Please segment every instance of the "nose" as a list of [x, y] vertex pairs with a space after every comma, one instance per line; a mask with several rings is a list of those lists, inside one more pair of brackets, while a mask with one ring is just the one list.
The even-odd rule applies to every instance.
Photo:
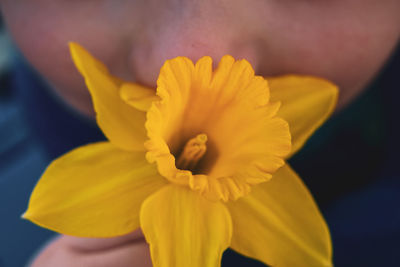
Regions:
[[218, 15], [210, 11], [205, 12], [201, 12], [200, 8], [196, 7], [193, 12], [180, 10], [178, 15], [150, 22], [143, 28], [139, 38], [132, 42], [132, 48], [129, 57], [129, 68], [134, 80], [139, 83], [155, 88], [157, 78], [161, 67], [165, 60], [180, 56], [184, 56], [189, 58], [194, 62], [203, 56], [209, 56], [213, 58], [213, 65], [216, 66], [223, 55], [230, 54], [236, 59], [246, 59], [252, 63], [253, 67], [257, 68], [256, 49], [250, 33], [246, 32], [243, 27], [238, 27], [235, 20], [227, 14], [223, 15]]

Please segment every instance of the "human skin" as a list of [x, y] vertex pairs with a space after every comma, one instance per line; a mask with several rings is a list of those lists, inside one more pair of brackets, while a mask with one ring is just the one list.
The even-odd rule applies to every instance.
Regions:
[[[400, 39], [400, 0], [338, 0], [334, 1], [312, 0], [204, 0], [200, 1], [154, 0], [0, 0], [3, 16], [13, 39], [27, 59], [45, 78], [65, 101], [84, 114], [94, 115], [89, 94], [69, 55], [68, 41], [78, 42], [107, 65], [111, 73], [126, 80], [137, 82], [154, 88], [159, 70], [165, 60], [177, 56], [186, 56], [194, 60], [209, 54], [217, 63], [224, 54], [230, 54], [237, 59], [246, 58], [252, 63], [257, 75], [270, 76], [291, 73], [313, 75], [331, 80], [340, 86], [339, 109], [351, 102], [367, 85], [381, 68]], [[113, 239], [84, 239], [63, 236], [51, 243], [34, 262], [32, 266], [62, 266], [100, 266], [99, 262], [106, 266], [150, 266], [148, 248], [139, 231], [130, 235]]]

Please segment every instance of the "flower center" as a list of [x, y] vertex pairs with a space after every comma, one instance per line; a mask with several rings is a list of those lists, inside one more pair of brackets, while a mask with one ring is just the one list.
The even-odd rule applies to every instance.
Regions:
[[206, 144], [207, 140], [208, 139], [206, 134], [200, 134], [195, 137], [188, 140], [179, 156], [177, 157], [176, 166], [178, 168], [182, 170], [195, 170], [198, 162], [203, 157], [206, 152], [207, 148]]

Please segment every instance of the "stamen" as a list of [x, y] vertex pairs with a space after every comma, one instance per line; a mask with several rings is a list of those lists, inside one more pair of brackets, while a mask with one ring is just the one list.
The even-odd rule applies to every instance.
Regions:
[[205, 134], [200, 134], [195, 137], [190, 139], [185, 145], [185, 146], [181, 154], [180, 154], [176, 164], [177, 168], [178, 168], [182, 170], [194, 170], [198, 162], [203, 156], [205, 153], [207, 149], [206, 145], [207, 139], [207, 135]]

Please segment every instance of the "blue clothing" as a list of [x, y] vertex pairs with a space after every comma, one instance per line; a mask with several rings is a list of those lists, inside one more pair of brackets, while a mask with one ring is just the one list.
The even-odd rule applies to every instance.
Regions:
[[3, 99], [0, 103], [0, 204], [0, 266], [11, 267], [23, 266], [27, 259], [37, 248], [44, 241], [52, 234], [44, 229], [40, 229], [27, 221], [20, 219], [21, 214], [25, 211], [27, 202], [31, 191], [36, 182], [37, 177], [39, 177], [48, 163], [48, 158], [41, 147], [33, 139], [22, 118], [21, 108], [12, 100], [7, 99]]
[[[334, 266], [400, 266], [397, 259], [400, 247], [400, 175], [397, 167], [399, 146], [398, 136], [400, 132], [397, 118], [399, 93], [399, 83], [396, 79], [400, 69], [398, 52], [393, 61], [378, 79], [375, 85], [350, 107], [333, 118], [315, 134], [303, 150], [290, 161], [312, 191], [326, 218], [331, 230], [334, 247]], [[23, 266], [40, 246], [54, 234], [19, 218], [26, 208], [30, 193], [41, 174], [51, 160], [76, 146], [105, 139], [93, 121], [88, 120], [71, 110], [52, 93], [44, 82], [19, 59], [7, 79], [3, 77], [1, 83], [11, 82], [0, 88], [0, 267], [16, 267]], [[223, 266], [265, 266], [258, 262], [239, 255], [229, 249], [223, 256]], [[382, 86], [385, 90], [377, 87]]]
[[20, 218], [27, 207], [29, 196], [37, 181], [47, 166], [53, 159], [75, 147], [91, 142], [99, 141], [105, 139], [95, 122], [89, 120], [76, 113], [59, 100], [48, 88], [40, 78], [19, 59], [15, 63], [12, 73], [3, 78], [5, 86], [0, 87], [0, 234], [0, 267], [20, 267], [25, 265], [33, 254], [54, 234]]

